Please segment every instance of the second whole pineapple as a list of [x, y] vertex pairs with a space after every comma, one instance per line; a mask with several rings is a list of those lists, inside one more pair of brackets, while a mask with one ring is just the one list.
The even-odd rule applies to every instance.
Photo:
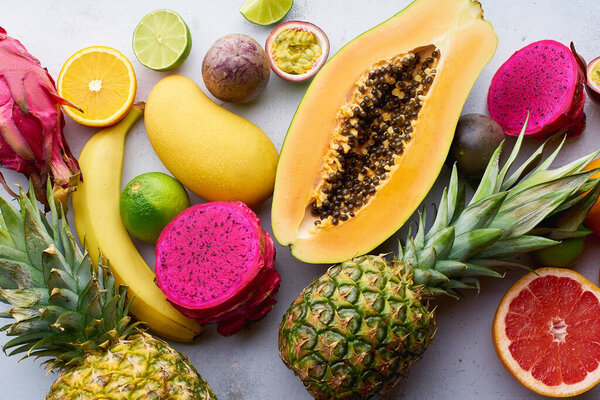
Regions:
[[[433, 312], [428, 308], [427, 299], [444, 294], [456, 297], [461, 289], [479, 289], [478, 276], [502, 276], [489, 267], [505, 267], [519, 265], [505, 259], [516, 254], [547, 247], [559, 243], [541, 234], [558, 239], [585, 235], [580, 225], [600, 193], [599, 181], [589, 179], [596, 171], [582, 171], [585, 166], [598, 155], [598, 151], [557, 169], [548, 169], [561, 147], [535, 169], [543, 150], [543, 145], [509, 177], [508, 172], [517, 155], [523, 136], [521, 135], [503, 169], [499, 168], [500, 147], [491, 159], [484, 176], [470, 203], [465, 208], [464, 187], [459, 184], [455, 167], [449, 185], [442, 196], [434, 223], [426, 233], [424, 215], [415, 236], [409, 233], [405, 244], [401, 245], [397, 257], [392, 260], [382, 256], [361, 256], [332, 267], [303, 291], [285, 314], [279, 328], [279, 350], [283, 362], [297, 374], [313, 397], [319, 400], [333, 399], [348, 400], [375, 399], [392, 389], [405, 374], [410, 366], [420, 359], [433, 338], [435, 331]], [[558, 229], [554, 225], [558, 220], [561, 224]]]

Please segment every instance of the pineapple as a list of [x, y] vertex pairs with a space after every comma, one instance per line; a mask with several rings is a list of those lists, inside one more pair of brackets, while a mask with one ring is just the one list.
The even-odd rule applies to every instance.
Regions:
[[207, 384], [198, 374], [187, 358], [164, 342], [144, 332], [128, 315], [127, 288], [123, 286], [117, 288], [109, 267], [100, 260], [97, 268], [93, 267], [89, 254], [80, 250], [74, 239], [64, 216], [58, 212], [49, 188], [48, 197], [52, 216], [48, 221], [37, 207], [34, 195], [35, 191], [30, 187], [30, 198], [21, 189], [19, 197], [20, 211], [0, 197], [0, 300], [11, 305], [11, 309], [0, 315], [15, 320], [1, 329], [14, 338], [5, 344], [4, 349], [12, 349], [11, 354], [23, 353], [27, 356], [46, 357], [45, 364], [52, 370], [62, 371], [46, 397], [51, 400], [84, 399], [187, 399], [216, 400], [215, 396]]
[[561, 146], [540, 165], [544, 144], [522, 165], [509, 176], [508, 172], [516, 157], [523, 139], [521, 134], [504, 168], [499, 169], [499, 156], [502, 146], [497, 149], [475, 194], [466, 207], [464, 185], [460, 184], [454, 167], [449, 185], [442, 196], [435, 220], [426, 233], [425, 215], [421, 216], [417, 233], [413, 238], [409, 232], [406, 242], [400, 245], [399, 254], [391, 260], [384, 256], [361, 256], [332, 267], [303, 291], [285, 314], [279, 328], [279, 350], [283, 362], [295, 372], [315, 399], [374, 399], [393, 388], [406, 373], [409, 367], [421, 358], [436, 333], [433, 312], [428, 307], [428, 299], [438, 295], [458, 296], [461, 289], [479, 289], [478, 276], [502, 277], [493, 267], [509, 267], [521, 264], [505, 260], [509, 256], [557, 244], [558, 239], [588, 234], [581, 223], [600, 192], [599, 182], [590, 178], [596, 171], [582, 172], [583, 167], [598, 155], [598, 151], [557, 169], [549, 169]]

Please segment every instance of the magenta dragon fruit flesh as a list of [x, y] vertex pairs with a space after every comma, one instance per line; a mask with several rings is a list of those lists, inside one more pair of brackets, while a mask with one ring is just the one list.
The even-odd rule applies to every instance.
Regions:
[[272, 308], [276, 302], [272, 297], [277, 293], [281, 279], [274, 266], [275, 250], [271, 236], [262, 230], [259, 219], [254, 212], [241, 202], [211, 202], [193, 206], [185, 210], [172, 220], [161, 233], [156, 245], [156, 283], [166, 296], [167, 300], [183, 314], [196, 320], [201, 324], [218, 324], [218, 332], [223, 335], [230, 335], [264, 317]]
[[552, 40], [543, 40], [531, 44], [513, 54], [499, 69], [494, 76], [488, 94], [488, 109], [491, 117], [502, 126], [506, 134], [518, 135], [528, 115], [529, 118], [525, 134], [542, 139], [556, 133], [567, 133], [570, 137], [580, 135], [585, 128], [586, 117], [583, 108], [585, 101], [585, 93], [584, 89], [585, 73], [580, 67], [574, 54], [567, 46]]
[[[64, 120], [59, 104], [72, 105], [57, 94], [53, 80], [37, 59], [31, 55], [19, 41], [7, 35], [6, 31], [0, 27], [0, 165], [24, 174], [32, 180], [38, 200], [47, 205], [47, 199], [44, 188], [49, 177], [52, 183], [55, 198], [66, 205], [69, 195], [77, 186], [80, 174], [78, 162], [72, 155], [63, 135]], [[11, 192], [0, 173], [0, 180], [7, 190]]]

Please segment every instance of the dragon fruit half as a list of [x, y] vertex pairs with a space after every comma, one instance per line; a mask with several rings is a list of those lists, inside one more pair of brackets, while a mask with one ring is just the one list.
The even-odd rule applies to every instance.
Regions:
[[274, 265], [275, 249], [270, 235], [262, 230], [259, 219], [254, 212], [241, 202], [211, 202], [193, 206], [183, 211], [164, 228], [156, 244], [156, 282], [170, 302], [183, 314], [203, 324], [216, 323], [220, 334], [230, 335], [265, 316], [277, 302], [272, 297], [278, 291], [281, 278]]
[[[32, 179], [37, 199], [47, 205], [47, 199], [44, 188], [49, 177], [52, 183], [55, 198], [66, 205], [70, 192], [76, 188], [80, 174], [78, 163], [71, 153], [62, 132], [64, 121], [59, 104], [73, 106], [69, 102], [59, 97], [56, 91], [54, 82], [38, 60], [31, 55], [19, 41], [8, 36], [4, 29], [0, 27], [0, 165], [22, 173]], [[0, 173], [0, 180], [9, 193], [12, 193]]]
[[488, 109], [491, 117], [502, 126], [505, 132], [510, 135], [518, 135], [529, 113], [529, 118], [525, 134], [542, 139], [556, 133], [566, 133], [571, 137], [580, 135], [586, 127], [586, 117], [583, 110], [585, 102], [585, 73], [579, 65], [575, 55], [567, 46], [552, 40], [543, 40], [531, 44], [513, 54], [499, 69], [494, 76], [488, 94]]

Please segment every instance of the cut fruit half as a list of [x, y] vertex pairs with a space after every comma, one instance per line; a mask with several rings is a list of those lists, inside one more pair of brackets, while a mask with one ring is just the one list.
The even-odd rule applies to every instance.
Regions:
[[153, 70], [160, 71], [164, 71], [173, 69], [181, 65], [187, 58], [190, 52], [192, 43], [190, 31], [187, 25], [184, 21], [176, 12], [165, 9], [161, 9], [146, 15], [135, 28], [133, 35], [133, 50], [140, 63]]
[[591, 61], [588, 65], [586, 71], [586, 88], [589, 95], [596, 101], [600, 101], [600, 56]]
[[326, 34], [314, 24], [302, 21], [290, 21], [281, 24], [273, 29], [266, 42], [265, 48], [272, 70], [283, 79], [291, 81], [303, 81], [309, 79], [315, 75], [327, 61], [330, 45]]
[[132, 66], [128, 59], [118, 51], [112, 48], [103, 46], [92, 46], [81, 50], [72, 55], [65, 63], [60, 71], [57, 83], [58, 95], [79, 107], [82, 111], [63, 105], [63, 111], [74, 120], [84, 125], [100, 127], [114, 124], [124, 117], [132, 106], [136, 91], [136, 77]]
[[240, 12], [248, 21], [258, 25], [270, 25], [279, 21], [285, 17], [290, 10], [293, 4], [293, 0], [246, 0], [240, 8]]
[[277, 170], [272, 207], [272, 226], [274, 235], [282, 245], [289, 245], [294, 256], [308, 263], [337, 263], [369, 252], [400, 228], [419, 205], [435, 181], [447, 156], [463, 105], [479, 73], [494, 54], [497, 38], [490, 23], [484, 20], [480, 3], [469, 0], [417, 0], [401, 12], [347, 44], [325, 64], [313, 79], [296, 112], [283, 144]]
[[555, 397], [569, 397], [589, 390], [600, 381], [600, 289], [581, 275], [571, 270], [558, 268], [542, 268], [528, 274], [512, 286], [501, 301], [494, 320], [492, 330], [494, 344], [499, 358], [511, 374], [524, 385], [539, 394]]

